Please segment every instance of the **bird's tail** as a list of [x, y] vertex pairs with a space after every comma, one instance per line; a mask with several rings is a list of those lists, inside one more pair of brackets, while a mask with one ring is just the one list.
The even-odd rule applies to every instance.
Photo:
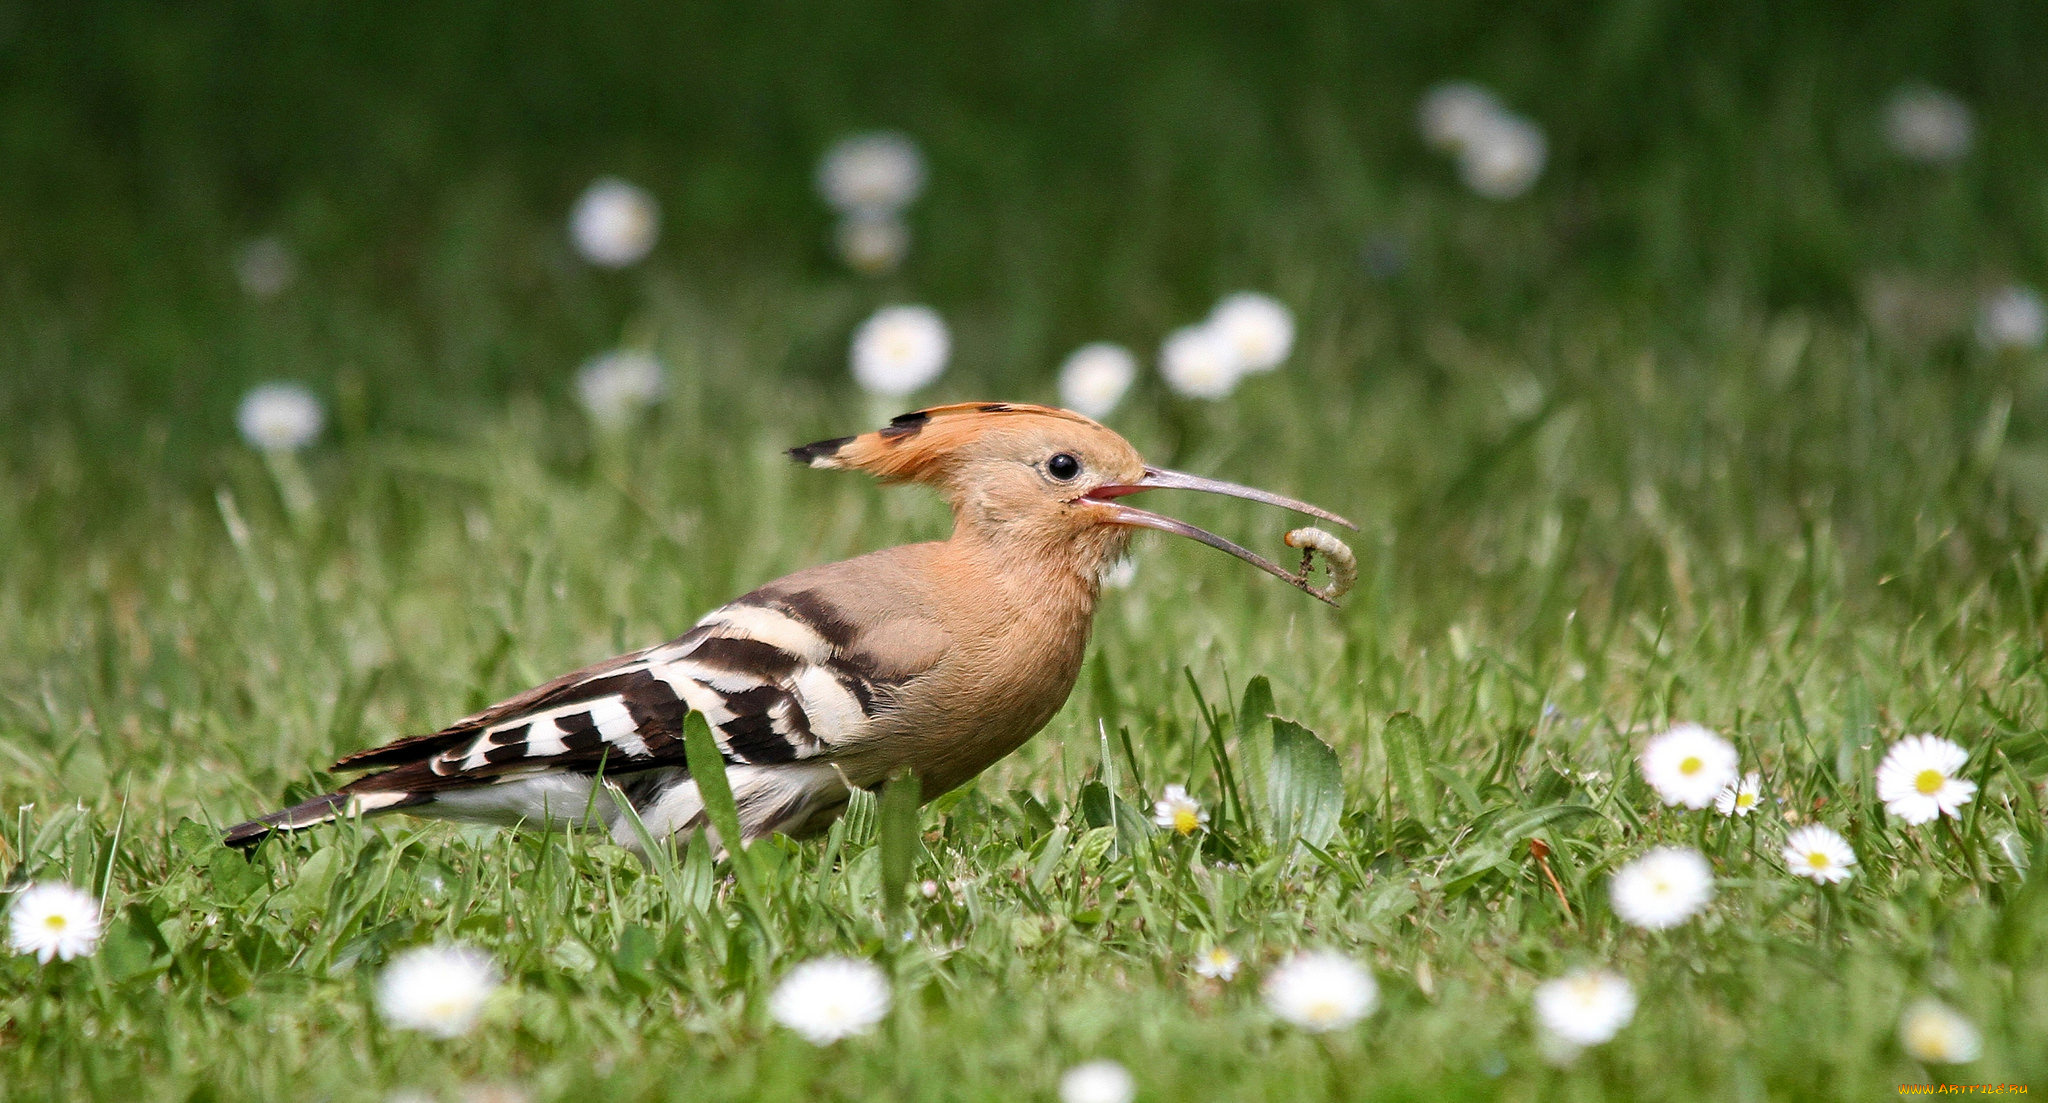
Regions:
[[330, 822], [350, 814], [385, 811], [430, 800], [429, 795], [393, 791], [351, 792], [345, 789], [318, 797], [231, 827], [223, 835], [222, 844], [240, 848], [252, 848], [274, 832], [299, 830]]

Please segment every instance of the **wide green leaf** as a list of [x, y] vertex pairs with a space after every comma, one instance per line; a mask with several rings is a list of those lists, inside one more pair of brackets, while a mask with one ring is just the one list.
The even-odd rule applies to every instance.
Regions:
[[1322, 848], [1336, 833], [1343, 807], [1344, 795], [1339, 761], [1334, 750], [1310, 730], [1294, 722], [1276, 717], [1271, 720], [1271, 757], [1267, 794], [1272, 820], [1272, 838], [1276, 849], [1299, 850], [1298, 842]]

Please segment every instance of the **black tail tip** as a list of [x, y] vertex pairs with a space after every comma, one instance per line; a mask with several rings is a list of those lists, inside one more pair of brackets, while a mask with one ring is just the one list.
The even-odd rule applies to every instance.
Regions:
[[274, 825], [261, 820], [253, 820], [230, 827], [223, 835], [221, 841], [224, 846], [247, 851], [252, 849], [279, 829]]
[[222, 845], [246, 850], [251, 849], [276, 832], [302, 829], [330, 821], [339, 814], [349, 798], [346, 794], [337, 792], [323, 795], [293, 806], [228, 828], [222, 836]]

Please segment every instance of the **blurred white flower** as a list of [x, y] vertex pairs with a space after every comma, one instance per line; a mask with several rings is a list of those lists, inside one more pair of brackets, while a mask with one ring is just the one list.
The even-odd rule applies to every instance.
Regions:
[[658, 234], [659, 214], [655, 200], [644, 190], [618, 178], [600, 178], [588, 187], [575, 203], [571, 217], [571, 235], [576, 248], [591, 263], [606, 268], [622, 268], [643, 259], [653, 248]]
[[1349, 1027], [1374, 1011], [1378, 1003], [1378, 986], [1368, 971], [1344, 955], [1328, 951], [1310, 951], [1297, 954], [1274, 969], [1263, 982], [1262, 993], [1269, 1009], [1278, 1017], [1303, 1030], [1320, 1033]]
[[1609, 971], [1597, 969], [1580, 969], [1539, 985], [1532, 1000], [1542, 1028], [1572, 1046], [1583, 1047], [1606, 1043], [1632, 1019], [1637, 1005], [1636, 995], [1626, 979]]
[[1288, 308], [1273, 297], [1255, 292], [1238, 292], [1219, 301], [1206, 324], [1234, 349], [1242, 371], [1250, 373], [1269, 371], [1279, 366], [1291, 352], [1295, 334], [1294, 317]]
[[304, 448], [316, 439], [324, 426], [325, 414], [321, 402], [308, 388], [296, 383], [277, 382], [258, 385], [246, 393], [237, 410], [237, 427], [247, 443], [264, 452], [292, 452]]
[[1967, 762], [1968, 752], [1957, 744], [1929, 733], [1900, 740], [1891, 747], [1876, 771], [1877, 792], [1889, 813], [1915, 825], [1927, 823], [1945, 814], [1960, 819], [1960, 806], [1971, 799], [1978, 786], [1956, 776]]
[[295, 279], [297, 272], [296, 260], [288, 246], [277, 236], [263, 236], [247, 242], [237, 255], [234, 266], [237, 279], [244, 292], [253, 298], [268, 300], [283, 292]]
[[1216, 945], [1195, 957], [1193, 970], [1202, 977], [1226, 982], [1234, 978], [1241, 965], [1241, 959], [1226, 947]]
[[1793, 874], [1810, 878], [1817, 883], [1835, 884], [1848, 879], [1857, 860], [1853, 850], [1843, 837], [1824, 825], [1814, 824], [1796, 830], [1787, 837], [1782, 853], [1788, 868]]
[[1760, 774], [1752, 772], [1743, 776], [1739, 782], [1727, 785], [1716, 795], [1714, 803], [1718, 812], [1728, 816], [1745, 817], [1751, 813], [1761, 800], [1761, 783]]
[[1062, 402], [1067, 408], [1097, 420], [1107, 417], [1118, 405], [1137, 376], [1137, 362], [1132, 353], [1123, 346], [1106, 341], [1083, 345], [1068, 357], [1059, 372], [1059, 390]]
[[1504, 200], [1519, 197], [1530, 190], [1541, 175], [1547, 160], [1547, 142], [1542, 131], [1532, 123], [1518, 116], [1501, 113], [1477, 128], [1458, 149], [1460, 177], [1472, 191], [1486, 198]]
[[1169, 334], [1162, 345], [1160, 353], [1160, 372], [1169, 387], [1178, 394], [1191, 398], [1219, 399], [1229, 395], [1235, 388], [1243, 373], [1243, 366], [1234, 347], [1229, 340], [1206, 324], [1181, 327]]
[[855, 272], [869, 276], [885, 275], [896, 270], [906, 257], [910, 244], [910, 232], [906, 223], [894, 212], [860, 210], [850, 212], [841, 219], [835, 232], [835, 243], [841, 260]]
[[1710, 866], [1698, 852], [1688, 848], [1664, 847], [1652, 850], [1616, 871], [1610, 883], [1610, 896], [1615, 911], [1624, 921], [1643, 929], [1658, 930], [1675, 926], [1698, 912], [1713, 896], [1713, 880]]
[[482, 951], [463, 945], [438, 945], [411, 949], [396, 956], [382, 972], [377, 985], [377, 1006], [384, 1019], [392, 1025], [450, 1039], [467, 1032], [475, 1024], [489, 998], [499, 986], [499, 973], [492, 959]]
[[2015, 285], [2002, 288], [1984, 298], [1980, 306], [1976, 326], [1976, 337], [1980, 344], [1993, 351], [2037, 349], [2048, 337], [2048, 310], [2039, 294], [2029, 287]]
[[1137, 1093], [1135, 1080], [1125, 1067], [1113, 1060], [1095, 1060], [1073, 1067], [1062, 1075], [1059, 1086], [1060, 1103], [1131, 1103]]
[[1427, 91], [1418, 105], [1417, 122], [1423, 138], [1432, 148], [1449, 153], [1458, 152], [1485, 126], [1503, 113], [1501, 106], [1491, 92], [1472, 82], [1454, 81], [1435, 85]]
[[1184, 836], [1191, 834], [1207, 825], [1209, 817], [1205, 809], [1180, 784], [1168, 784], [1155, 804], [1154, 823], [1158, 826]]
[[801, 963], [788, 973], [770, 996], [769, 1011], [772, 1017], [816, 1045], [827, 1045], [846, 1037], [868, 1032], [889, 1012], [892, 992], [883, 970], [870, 962], [842, 957], [825, 957]]
[[1713, 804], [1722, 790], [1736, 781], [1739, 761], [1735, 748], [1713, 732], [1697, 724], [1679, 723], [1646, 743], [1639, 760], [1644, 777], [1665, 804], [1700, 809]]
[[88, 892], [62, 882], [42, 882], [28, 884], [17, 892], [9, 912], [9, 945], [16, 953], [33, 954], [44, 965], [54, 960], [71, 960], [92, 953], [102, 937], [100, 901]]
[[1887, 102], [1884, 119], [1886, 140], [1896, 154], [1910, 159], [1930, 163], [1953, 162], [1967, 155], [1974, 144], [1975, 126], [1972, 111], [1967, 103], [1952, 93], [1922, 85], [1909, 85], [1896, 90]]
[[944, 371], [950, 352], [950, 335], [941, 317], [929, 307], [912, 305], [887, 307], [877, 311], [858, 328], [852, 341], [851, 366], [856, 382], [869, 393], [886, 397], [903, 397], [929, 384]]
[[577, 396], [588, 415], [600, 427], [610, 430], [623, 428], [640, 412], [660, 399], [665, 389], [665, 370], [662, 362], [649, 352], [622, 348], [588, 360], [578, 371], [576, 379]]
[[907, 136], [893, 132], [872, 132], [843, 137], [826, 152], [819, 166], [817, 184], [825, 201], [844, 215], [856, 212], [897, 213], [914, 201], [922, 191], [926, 176], [925, 161], [917, 145]]
[[1914, 1060], [1937, 1064], [1957, 1064], [1975, 1060], [1981, 1052], [1982, 1040], [1977, 1028], [1966, 1018], [1952, 1008], [1933, 998], [1922, 998], [1908, 1007], [1902, 1017], [1899, 1030], [1901, 1046]]
[[1111, 562], [1103, 568], [1098, 579], [1099, 588], [1107, 590], [1124, 590], [1133, 585], [1138, 569], [1137, 561], [1133, 557], [1126, 555]]

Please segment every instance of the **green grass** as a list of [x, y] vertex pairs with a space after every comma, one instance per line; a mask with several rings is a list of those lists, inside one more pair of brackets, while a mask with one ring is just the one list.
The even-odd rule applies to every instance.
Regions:
[[[1822, 23], [1751, 5], [1617, 4], [1583, 28], [1575, 6], [1496, 23], [1483, 5], [1410, 10], [1063, 8], [1041, 19], [945, 8], [807, 16], [811, 39], [720, 12], [505, 26], [453, 1], [414, 19], [355, 7], [319, 27], [213, 7], [18, 16], [0, 120], [26, 167], [1, 184], [0, 295], [0, 865], [6, 885], [58, 877], [105, 890], [111, 934], [96, 957], [69, 965], [0, 958], [0, 1099], [381, 1099], [390, 1091], [515, 1083], [542, 1099], [1048, 1098], [1065, 1066], [1106, 1055], [1136, 1072], [1143, 1098], [1876, 1098], [1931, 1080], [2048, 1084], [2048, 638], [2048, 359], [1871, 325], [1857, 307], [1871, 276], [1898, 272], [1946, 293], [2048, 278], [2037, 87], [2022, 78], [2048, 33], [2030, 6], [1928, 6]], [[674, 635], [715, 604], [791, 569], [945, 531], [934, 501], [792, 466], [778, 450], [886, 417], [844, 383], [845, 333], [879, 302], [929, 300], [956, 326], [957, 364], [926, 398], [1048, 400], [1058, 357], [1098, 336], [1143, 349], [1238, 286], [1268, 287], [1296, 307], [1302, 334], [1290, 365], [1215, 406], [1177, 402], [1148, 381], [1111, 421], [1156, 462], [1300, 495], [1360, 520], [1361, 583], [1339, 612], [1187, 542], [1146, 541], [1135, 587], [1107, 597], [1075, 697], [1033, 744], [922, 814], [904, 921], [885, 907], [902, 850], [868, 830], [758, 847], [750, 895], [697, 845], [651, 865], [601, 841], [380, 820], [304, 833], [243, 860], [214, 846], [212, 829], [306, 791], [337, 754], [431, 727], [566, 669]], [[833, 270], [808, 162], [834, 133], [879, 121], [916, 132], [935, 163], [908, 271], [876, 287]], [[1550, 130], [1556, 161], [1532, 198], [1504, 206], [1470, 198], [1410, 134], [1414, 95], [1445, 75], [1483, 78]], [[1240, 707], [1251, 680], [1336, 751], [1344, 805], [1329, 845], [1294, 855], [1226, 794], [1267, 731]], [[370, 1008], [376, 970], [399, 949], [451, 938], [491, 951], [511, 982], [478, 1031], [446, 1043], [388, 1030]], [[1660, 808], [1631, 762], [1646, 735], [1683, 718], [1723, 730], [1767, 780], [1768, 807], [1742, 822]], [[878, 1033], [819, 1051], [767, 1020], [766, 993], [795, 961], [826, 952], [873, 958], [894, 976], [895, 1009]], [[331, 433], [303, 458], [319, 508], [295, 519], [230, 421], [244, 385], [304, 378], [332, 402]], [[1339, 947], [1373, 967], [1383, 1007], [1325, 1045], [1275, 1023], [1257, 980], [1294, 947]], [[600, 277], [569, 262], [558, 216], [599, 171], [639, 178], [665, 203], [665, 241], [647, 267]], [[1566, 1071], [1540, 1061], [1528, 1009], [1537, 982], [1591, 962], [1622, 971], [1643, 997], [1633, 1025]], [[1871, 130], [1884, 91], [1914, 76], [1956, 86], [1983, 110], [1979, 154], [1951, 173], [1887, 161]], [[1873, 769], [1892, 739], [1925, 730], [1962, 742], [1981, 790], [1959, 824], [1905, 828], [1875, 801]], [[673, 369], [674, 392], [630, 441], [597, 439], [569, 401], [571, 369], [625, 335], [650, 341]], [[1664, 842], [1702, 848], [1720, 880], [1705, 916], [1662, 935], [1624, 927], [1606, 905], [1607, 874]], [[1895, 1041], [1900, 1008], [1935, 993], [1984, 1027], [1981, 1061], [1923, 1069]], [[1862, 859], [1851, 882], [1825, 893], [1786, 875], [1774, 855], [1791, 819], [1839, 828]], [[306, 272], [277, 303], [239, 300], [224, 259], [244, 235], [276, 230], [300, 246]], [[1184, 782], [1216, 816], [1197, 840], [1100, 829]], [[1162, 503], [1268, 554], [1291, 519], [1238, 502]], [[1189, 957], [1218, 940], [1247, 959], [1230, 985], [1194, 979]], [[1390, 234], [1409, 258], [1396, 277], [1367, 276], [1359, 248]], [[1569, 916], [1529, 857], [1545, 841]]]

